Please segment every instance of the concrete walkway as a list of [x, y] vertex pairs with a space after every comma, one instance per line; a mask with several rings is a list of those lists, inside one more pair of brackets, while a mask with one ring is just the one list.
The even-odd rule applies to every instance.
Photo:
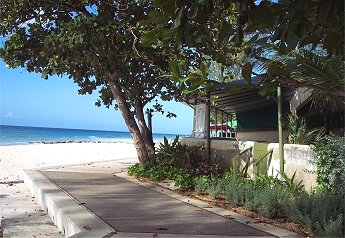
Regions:
[[125, 170], [128, 165], [124, 162], [110, 161], [91, 164], [52, 168], [39, 171], [30, 169], [26, 171], [25, 183], [30, 187], [31, 191], [43, 208], [66, 237], [240, 237], [252, 237], [256, 236], [267, 237], [297, 237], [297, 234], [267, 224], [259, 223], [253, 220], [223, 209], [211, 206], [200, 201], [179, 195], [163, 187], [141, 182], [127, 176]]

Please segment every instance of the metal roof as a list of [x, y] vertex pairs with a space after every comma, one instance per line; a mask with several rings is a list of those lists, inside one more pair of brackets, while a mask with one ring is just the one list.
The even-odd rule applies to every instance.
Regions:
[[[270, 106], [276, 106], [277, 104], [274, 97], [264, 97], [259, 94], [257, 89], [254, 88], [250, 89], [246, 89], [236, 93], [230, 93], [224, 90], [218, 90], [210, 92], [210, 98], [212, 103], [213, 101], [216, 107], [228, 113], [234, 114], [236, 113], [248, 111], [259, 108], [262, 108]], [[293, 96], [295, 91], [292, 89], [286, 88], [282, 88], [282, 93], [283, 101], [290, 101]]]
[[[254, 109], [267, 107], [270, 106], [276, 106], [277, 104], [274, 97], [264, 97], [259, 94], [258, 89], [254, 86], [250, 87], [247, 85], [241, 89], [233, 90], [234, 92], [230, 92], [233, 91], [228, 89], [232, 87], [232, 86], [236, 87], [245, 85], [244, 80], [239, 80], [232, 83], [226, 84], [216, 89], [210, 90], [210, 98], [212, 103], [212, 107], [223, 111], [230, 114], [233, 114], [241, 112], [250, 111]], [[195, 94], [187, 97], [186, 102], [191, 105], [194, 105], [206, 102], [206, 95], [202, 96]], [[282, 97], [284, 102], [289, 102], [295, 93], [295, 89], [287, 88], [282, 86]]]

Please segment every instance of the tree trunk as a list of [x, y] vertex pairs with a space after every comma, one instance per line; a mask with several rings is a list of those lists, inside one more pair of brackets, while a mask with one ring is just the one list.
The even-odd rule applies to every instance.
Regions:
[[142, 103], [139, 98], [139, 100], [136, 101], [135, 106], [136, 111], [136, 115], [138, 122], [140, 131], [142, 136], [147, 150], [148, 156], [150, 160], [154, 158], [155, 153], [155, 149], [153, 141], [152, 132], [148, 127], [145, 121], [143, 104]]
[[137, 152], [138, 158], [140, 164], [144, 164], [148, 162], [152, 159], [152, 153], [152, 149], [149, 145], [149, 150], [147, 147], [144, 139], [134, 118], [133, 114], [130, 110], [128, 103], [127, 103], [124, 95], [120, 87], [117, 83], [113, 81], [114, 77], [110, 77], [108, 81], [110, 88], [115, 99], [118, 105], [118, 107], [130, 132]]

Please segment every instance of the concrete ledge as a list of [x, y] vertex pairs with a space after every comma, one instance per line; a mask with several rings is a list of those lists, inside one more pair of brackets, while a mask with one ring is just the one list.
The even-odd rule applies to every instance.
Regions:
[[37, 170], [24, 170], [24, 181], [31, 193], [37, 200], [43, 210], [45, 210], [53, 222], [64, 235], [66, 237], [71, 237], [75, 238], [80, 237], [110, 237], [117, 232], [85, 208], [85, 207], [81, 205], [74, 199], [53, 183], [45, 176]]

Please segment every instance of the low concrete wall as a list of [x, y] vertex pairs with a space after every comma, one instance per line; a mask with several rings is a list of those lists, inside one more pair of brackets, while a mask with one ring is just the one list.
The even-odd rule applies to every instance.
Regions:
[[[236, 136], [236, 138], [240, 141], [252, 141], [265, 142], [270, 143], [279, 141], [278, 140], [278, 134], [277, 130], [265, 130], [257, 131], [259, 130], [252, 131], [238, 130]], [[283, 133], [283, 138], [285, 138], [288, 136], [288, 132], [284, 130]]]
[[[316, 187], [316, 174], [311, 172], [317, 170], [316, 165], [312, 162], [316, 160], [316, 154], [310, 146], [306, 145], [288, 144], [284, 144], [284, 172], [291, 178], [296, 171], [296, 175], [294, 181], [296, 184], [303, 180], [302, 184], [304, 185], [306, 190], [310, 191], [312, 187]], [[268, 150], [273, 149], [273, 152], [271, 164], [268, 165], [268, 174], [273, 176], [277, 175], [280, 169], [279, 152], [279, 143], [270, 143], [268, 146]]]
[[[211, 157], [212, 161], [219, 162], [223, 169], [230, 168], [232, 165], [232, 160], [230, 160], [240, 153], [239, 145], [237, 141], [231, 140], [230, 140], [211, 139]], [[199, 146], [201, 147], [200, 152], [201, 155], [206, 157], [207, 155], [207, 140], [205, 139], [187, 138], [182, 138], [180, 143], [190, 146]]]
[[[303, 180], [302, 184], [304, 185], [306, 190], [309, 191], [316, 185], [316, 174], [307, 171], [316, 171], [316, 165], [312, 163], [316, 158], [316, 154], [309, 145], [284, 144], [284, 158], [285, 162], [284, 167], [284, 172], [291, 178], [296, 171], [294, 182], [298, 183]], [[225, 169], [231, 168], [233, 165], [233, 159], [242, 151], [250, 147], [254, 147], [255, 141], [243, 141], [223, 140], [211, 139], [211, 159], [214, 161], [220, 162], [220, 165]], [[277, 176], [280, 169], [279, 152], [279, 143], [269, 143], [267, 150], [273, 149], [272, 156], [267, 162], [267, 174], [273, 176]], [[206, 148], [207, 139], [182, 138], [181, 143], [191, 146], [201, 146], [201, 155], [206, 156], [207, 151]], [[248, 173], [251, 177], [255, 177], [252, 160], [254, 159], [250, 153], [246, 153], [238, 158], [237, 165], [244, 167], [247, 163], [251, 163], [248, 169]]]

